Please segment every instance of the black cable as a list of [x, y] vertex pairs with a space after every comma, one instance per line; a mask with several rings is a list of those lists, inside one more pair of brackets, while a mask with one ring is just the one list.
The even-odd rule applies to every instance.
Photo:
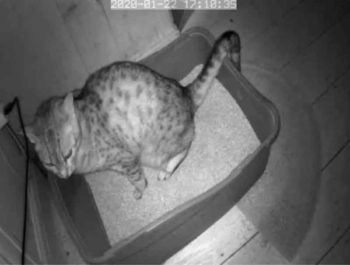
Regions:
[[16, 104], [17, 110], [17, 112], [19, 119], [22, 131], [24, 136], [25, 146], [26, 164], [25, 168], [24, 199], [24, 211], [22, 233], [22, 247], [21, 260], [21, 264], [25, 264], [26, 243], [27, 229], [27, 224], [28, 202], [28, 190], [29, 168], [29, 150], [28, 141], [23, 120], [21, 109], [20, 102], [16, 96], [15, 99], [10, 103], [5, 106], [3, 111], [5, 115], [8, 115]]

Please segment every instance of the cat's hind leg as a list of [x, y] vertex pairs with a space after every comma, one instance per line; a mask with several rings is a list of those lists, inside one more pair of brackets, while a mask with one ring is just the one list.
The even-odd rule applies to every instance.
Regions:
[[176, 136], [177, 139], [175, 147], [173, 143], [169, 145], [165, 145], [164, 149], [173, 150], [168, 157], [166, 162], [165, 160], [161, 166], [162, 171], [160, 171], [158, 176], [158, 180], [167, 180], [174, 172], [185, 158], [186, 157], [191, 146], [192, 141], [194, 137], [194, 124], [192, 123], [187, 126], [185, 130]]
[[158, 175], [158, 180], [162, 180], [163, 181], [168, 179], [174, 172], [185, 158], [188, 152], [188, 149], [185, 150], [169, 159], [164, 169], [165, 170], [160, 171]]
[[129, 181], [134, 187], [135, 189], [133, 193], [134, 198], [138, 200], [142, 198], [143, 192], [146, 189], [147, 185], [147, 180], [144, 174], [144, 172], [139, 160], [140, 159], [132, 159], [127, 161], [123, 161], [123, 162], [113, 166], [111, 169], [126, 176]]

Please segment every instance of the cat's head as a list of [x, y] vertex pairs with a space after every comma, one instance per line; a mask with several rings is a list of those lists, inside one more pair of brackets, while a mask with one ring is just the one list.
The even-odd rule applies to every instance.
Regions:
[[79, 145], [80, 133], [79, 127], [74, 108], [73, 95], [70, 93], [62, 98], [54, 97], [43, 102], [39, 107], [35, 115], [34, 121], [25, 128], [28, 139], [35, 145], [35, 149], [41, 161], [45, 168], [53, 172], [58, 176], [62, 178], [67, 178], [75, 171], [75, 156]]

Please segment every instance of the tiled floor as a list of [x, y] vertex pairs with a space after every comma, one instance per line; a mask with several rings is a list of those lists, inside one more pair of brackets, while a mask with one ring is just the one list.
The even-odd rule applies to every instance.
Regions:
[[[199, 11], [194, 13], [185, 27], [200, 26], [208, 28], [215, 36], [228, 29], [235, 29], [241, 35], [243, 50], [242, 63], [266, 64], [278, 74], [286, 76], [295, 86], [303, 88], [303, 97], [313, 109], [319, 128], [322, 145], [322, 168], [321, 185], [314, 217], [309, 231], [295, 258], [291, 263], [350, 263], [349, 249], [350, 227], [350, 70], [350, 2], [345, 0], [330, 1], [319, 0], [238, 0], [238, 11]], [[234, 207], [213, 227], [209, 229], [182, 250], [168, 260], [167, 264], [234, 264], [245, 263], [276, 264], [289, 263], [261, 234], [243, 214], [238, 208]], [[64, 230], [61, 239], [66, 243], [65, 248], [69, 263], [82, 262], [73, 246], [68, 244]]]
[[[243, 62], [254, 62], [257, 58], [288, 78], [297, 86], [302, 88], [306, 100], [313, 108], [319, 127], [322, 146], [322, 167], [321, 186], [313, 221], [305, 240], [292, 263], [350, 263], [349, 248], [350, 204], [350, 116], [350, 38], [348, 33], [350, 28], [350, 3], [346, 1], [319, 1], [307, 0], [301, 1], [252, 0], [248, 1], [238, 1], [238, 10], [234, 12], [203, 11], [195, 13], [187, 24], [186, 28], [196, 25], [206, 27], [216, 36], [231, 27], [240, 33], [244, 53]], [[249, 221], [241, 222], [241, 226], [231, 232], [232, 238], [239, 233], [239, 239], [229, 240], [225, 237], [222, 251], [225, 255], [219, 262], [225, 264], [248, 263], [272, 264], [288, 263], [269, 242], [265, 241], [259, 232], [249, 225]], [[169, 261], [179, 260], [186, 261], [185, 256], [191, 254], [191, 249], [187, 247]], [[240, 213], [230, 213], [237, 218]], [[208, 256], [203, 253], [204, 260], [208, 260]], [[195, 261], [201, 261], [198, 256]], [[246, 217], [241, 216], [241, 221]], [[177, 259], [180, 255], [183, 259]]]

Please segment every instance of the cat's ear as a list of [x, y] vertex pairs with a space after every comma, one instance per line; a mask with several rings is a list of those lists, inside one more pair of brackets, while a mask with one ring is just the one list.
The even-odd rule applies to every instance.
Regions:
[[[37, 136], [35, 135], [34, 128], [32, 125], [27, 125], [26, 127], [25, 125], [25, 130], [27, 138], [28, 138], [31, 143], [35, 144], [38, 140]], [[18, 134], [24, 137], [24, 134], [22, 130], [18, 130], [20, 131], [17, 131], [17, 135]]]
[[78, 128], [75, 112], [74, 103], [74, 97], [72, 91], [65, 96], [63, 103], [63, 110], [67, 115], [68, 113], [68, 118], [65, 122], [64, 127], [64, 132], [65, 134], [69, 134], [72, 136], [77, 133], [79, 129]]
[[63, 103], [63, 108], [65, 112], [70, 113], [74, 113], [74, 100], [73, 93], [68, 93], [65, 97]]

